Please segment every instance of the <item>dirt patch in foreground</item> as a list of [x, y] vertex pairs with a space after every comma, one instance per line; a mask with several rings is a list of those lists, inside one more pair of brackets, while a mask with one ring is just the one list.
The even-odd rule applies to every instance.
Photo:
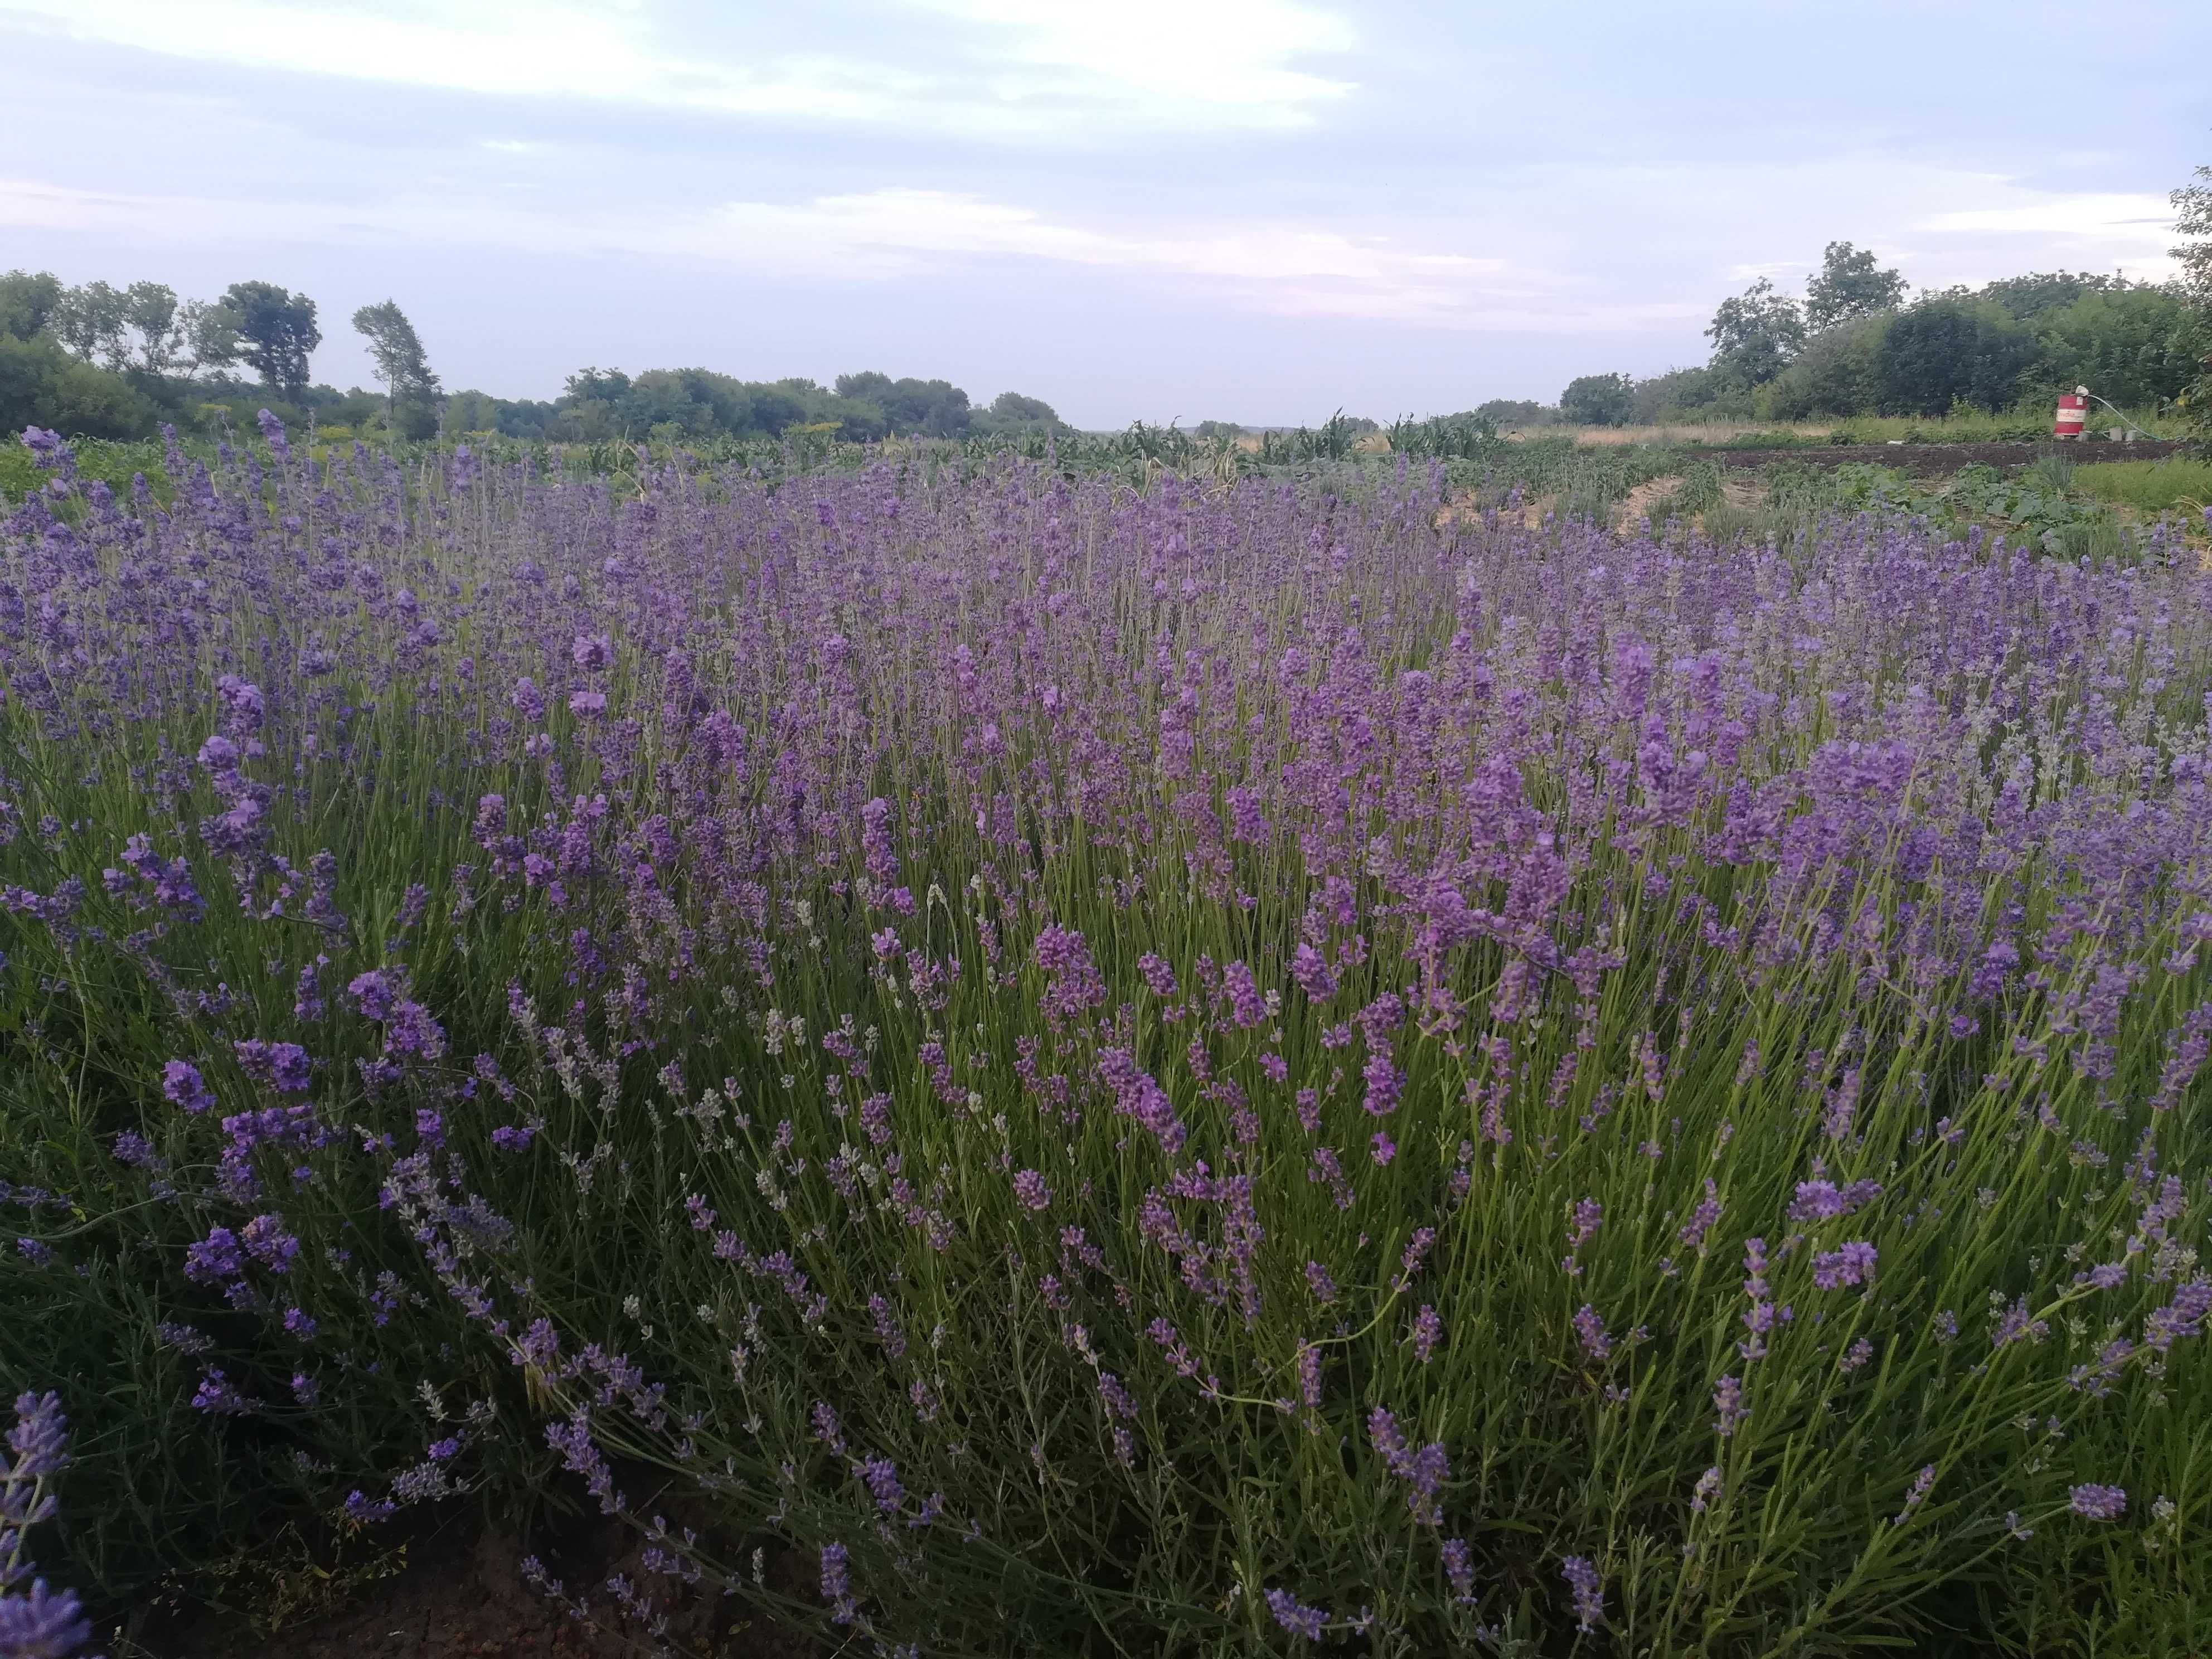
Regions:
[[[432, 1534], [410, 1546], [409, 1564], [397, 1575], [371, 1587], [343, 1610], [267, 1638], [206, 1618], [176, 1629], [104, 1639], [98, 1644], [114, 1659], [634, 1659], [655, 1649], [649, 1631], [603, 1589], [575, 1595], [586, 1617], [580, 1618], [526, 1582], [520, 1565], [526, 1551], [516, 1539], [486, 1532], [473, 1537]], [[644, 1575], [635, 1559], [611, 1559], [602, 1538], [567, 1553], [573, 1559], [548, 1565], [575, 1586], [605, 1584], [611, 1571], [661, 1592], [668, 1623], [662, 1642], [678, 1652], [729, 1659], [814, 1659], [821, 1647], [803, 1632], [767, 1623], [736, 1601]]]

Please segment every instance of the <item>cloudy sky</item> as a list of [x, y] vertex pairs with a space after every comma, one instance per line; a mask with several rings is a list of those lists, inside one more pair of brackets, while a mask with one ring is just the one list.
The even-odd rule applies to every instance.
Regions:
[[52, 269], [68, 280], [159, 278], [192, 296], [252, 276], [307, 290], [322, 307], [317, 376], [344, 385], [368, 378], [349, 313], [388, 295], [413, 316], [447, 386], [547, 398], [576, 367], [702, 365], [755, 379], [874, 368], [1043, 396], [1080, 425], [1216, 417], [1257, 423], [1448, 411], [1498, 395], [1553, 398], [1571, 374], [1701, 362], [1701, 329], [1717, 300], [1761, 273], [1795, 288], [1832, 238], [1872, 246], [1923, 287], [2054, 267], [2165, 273], [2172, 189], [2212, 156], [2212, 7], [2201, 1], [1584, 0], [1576, 5], [1436, 0], [1354, 5], [1317, 0], [0, 0], [0, 265]]

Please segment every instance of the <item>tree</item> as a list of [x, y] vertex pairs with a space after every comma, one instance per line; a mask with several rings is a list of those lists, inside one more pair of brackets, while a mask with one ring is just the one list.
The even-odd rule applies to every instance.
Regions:
[[878, 371], [839, 375], [834, 384], [837, 397], [872, 404], [880, 410], [891, 431], [938, 437], [958, 436], [969, 428], [972, 416], [967, 392], [943, 380], [892, 379]]
[[240, 344], [237, 313], [223, 301], [187, 301], [180, 308], [175, 327], [185, 353], [184, 362], [192, 374], [226, 367], [238, 361]]
[[1549, 424], [1559, 418], [1557, 408], [1540, 404], [1531, 399], [1493, 398], [1479, 404], [1472, 413], [1493, 422], [1501, 429]]
[[240, 357], [259, 374], [267, 388], [295, 403], [305, 398], [310, 356], [321, 341], [314, 301], [266, 282], [254, 281], [231, 284], [221, 304], [232, 313], [233, 326], [240, 343]]
[[1629, 418], [1632, 424], [1656, 424], [1686, 416], [1694, 418], [1712, 413], [1716, 399], [1726, 388], [1717, 384], [1712, 369], [1702, 367], [1671, 368], [1662, 374], [1637, 380], [1633, 384], [1633, 406]]
[[2177, 212], [2176, 231], [2189, 240], [2172, 251], [2182, 267], [2184, 286], [2196, 305], [2212, 309], [2212, 165], [2196, 168], [2194, 183], [2172, 192], [2171, 201]]
[[1813, 335], [1790, 366], [1761, 391], [1761, 414], [1789, 421], [1816, 416], [1854, 416], [1877, 412], [1882, 400], [1882, 385], [1879, 365], [1881, 343], [1894, 317], [1888, 312], [1873, 312]]
[[2123, 408], [2154, 404], [2179, 396], [2197, 375], [2198, 354], [2212, 344], [2203, 320], [2172, 290], [2148, 284], [2111, 290], [2086, 292], [2069, 305], [2044, 314], [2033, 326], [2044, 356], [2039, 377], [2057, 389], [2086, 383], [2095, 392]]
[[1626, 424], [1634, 406], [1633, 385], [1628, 376], [1617, 373], [1580, 376], [1570, 383], [1559, 397], [1561, 417], [1571, 423], [1607, 427]]
[[377, 377], [386, 387], [386, 422], [393, 431], [411, 438], [428, 437], [436, 431], [439, 379], [428, 365], [426, 353], [415, 328], [392, 299], [360, 307], [352, 314], [352, 326], [368, 340]]
[[125, 319], [137, 337], [141, 367], [153, 374], [164, 374], [174, 365], [182, 338], [178, 325], [179, 301], [174, 290], [155, 281], [134, 282], [125, 292]]
[[1000, 393], [989, 406], [989, 413], [1000, 421], [1012, 422], [1035, 422], [1057, 424], [1059, 418], [1052, 406], [1040, 398], [1009, 391]]
[[[2177, 231], [2188, 240], [2172, 251], [2182, 266], [2184, 289], [2203, 322], [2212, 327], [2212, 166], [2197, 168], [2193, 183], [2172, 192], [2171, 199], [2177, 213]], [[2208, 438], [2212, 438], [2212, 350], [2200, 358], [2199, 374], [2184, 396], [2183, 404], [2193, 425]]]
[[41, 332], [62, 295], [64, 287], [52, 272], [33, 273], [18, 269], [0, 276], [0, 335], [27, 341]]
[[55, 429], [68, 436], [122, 438], [140, 436], [150, 430], [157, 415], [154, 408], [124, 377], [71, 356], [50, 333], [28, 339], [0, 336], [0, 430], [16, 431], [32, 424]]
[[1706, 333], [1716, 347], [1711, 367], [1730, 383], [1745, 387], [1760, 386], [1778, 376], [1801, 349], [1806, 337], [1805, 316], [1796, 301], [1775, 292], [1771, 280], [1762, 276], [1741, 295], [1722, 301]]
[[1858, 249], [1850, 242], [1832, 241], [1826, 245], [1821, 271], [1808, 283], [1804, 313], [1807, 326], [1815, 331], [1898, 307], [1907, 286], [1896, 269], [1878, 269], [1873, 252]]
[[1995, 301], [2017, 319], [2032, 325], [2051, 313], [2069, 307], [2086, 295], [2122, 293], [2138, 286], [2120, 276], [2063, 271], [2039, 272], [1992, 281], [1976, 292], [1976, 296]]
[[87, 362], [100, 357], [110, 368], [119, 368], [128, 357], [127, 336], [130, 307], [127, 295], [100, 279], [64, 289], [47, 319], [47, 330], [72, 354]]
[[1883, 407], [1895, 412], [1936, 416], [1961, 402], [1992, 410], [2008, 405], [2021, 394], [2022, 376], [2039, 356], [2037, 340], [2021, 324], [1993, 302], [1955, 293], [1927, 296], [1889, 321], [1875, 356]]

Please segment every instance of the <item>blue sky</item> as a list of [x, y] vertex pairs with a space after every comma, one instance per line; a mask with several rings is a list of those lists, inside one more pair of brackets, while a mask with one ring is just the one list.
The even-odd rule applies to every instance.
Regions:
[[2212, 155], [2212, 7], [2203, 1], [1789, 3], [1789, 0], [1348, 5], [1321, 0], [787, 0], [774, 6], [679, 0], [0, 0], [0, 54], [11, 66], [0, 130], [0, 267], [50, 268], [68, 279], [158, 277], [192, 297], [252, 276], [307, 290], [322, 307], [316, 375], [344, 385], [369, 378], [350, 311], [390, 295], [409, 311], [448, 386], [550, 397], [576, 367], [702, 365], [754, 379], [873, 368], [1042, 396], [1081, 425], [1217, 417], [1256, 423], [1451, 410], [1498, 395], [1553, 398], [1573, 374], [1701, 362], [1712, 306], [1760, 273], [1796, 288], [1832, 238], [1870, 245], [1924, 287], [2060, 266], [2165, 275], [2172, 190]]

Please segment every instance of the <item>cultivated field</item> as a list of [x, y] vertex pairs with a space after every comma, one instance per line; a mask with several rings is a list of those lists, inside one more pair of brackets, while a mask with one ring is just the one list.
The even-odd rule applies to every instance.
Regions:
[[[734, 1608], [850, 1652], [1544, 1654], [2196, 1653], [2211, 1647], [2207, 1108], [2212, 1108], [2212, 588], [2178, 520], [2063, 558], [1849, 480], [1741, 502], [1680, 471], [1649, 535], [1580, 472], [1553, 479], [1561, 511], [1427, 460], [1241, 477], [1092, 474], [956, 455], [781, 475], [647, 457], [607, 477], [471, 456], [295, 455], [276, 427], [209, 467], [177, 452], [140, 492], [80, 480], [57, 445], [0, 537], [0, 1163], [15, 1244], [0, 1267], [0, 1382], [58, 1395], [74, 1456], [24, 1551], [107, 1614], [210, 1585], [259, 1585], [261, 1610], [459, 1510], [532, 1534], [545, 1594], [687, 1652], [726, 1641]], [[631, 1542], [618, 1580], [580, 1575], [611, 1521]]]

